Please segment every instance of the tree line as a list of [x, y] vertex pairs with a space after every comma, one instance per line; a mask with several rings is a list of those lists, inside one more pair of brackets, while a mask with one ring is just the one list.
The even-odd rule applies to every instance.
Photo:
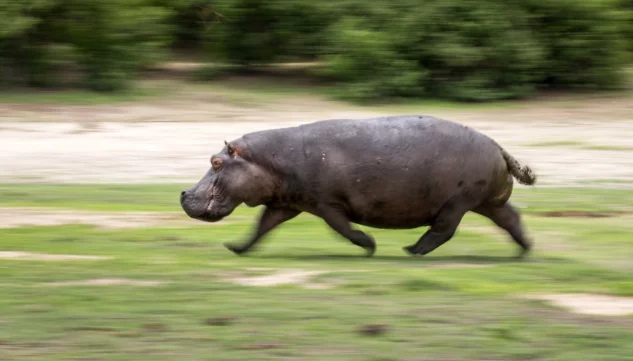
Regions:
[[49, 88], [68, 81], [99, 91], [114, 91], [126, 88], [140, 69], [164, 60], [175, 47], [194, 48], [217, 61], [244, 68], [275, 62], [317, 60], [325, 64], [312, 74], [337, 83], [336, 94], [342, 98], [365, 100], [389, 97], [439, 97], [463, 100], [489, 100], [525, 97], [543, 88], [579, 89], [616, 89], [623, 86], [626, 67], [630, 64], [633, 47], [633, 0], [402, 0], [380, 1], [341, 0], [334, 2], [302, 0], [23, 0], [0, 4], [0, 82], [3, 86], [26, 85]]

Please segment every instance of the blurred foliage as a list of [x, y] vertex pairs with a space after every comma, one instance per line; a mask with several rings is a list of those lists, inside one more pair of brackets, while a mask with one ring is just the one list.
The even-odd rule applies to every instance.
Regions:
[[135, 71], [160, 59], [171, 48], [190, 48], [209, 54], [216, 60], [246, 67], [277, 62], [325, 59], [326, 68], [318, 74], [338, 82], [337, 95], [349, 99], [432, 96], [465, 100], [487, 100], [523, 97], [542, 87], [610, 89], [621, 86], [621, 72], [629, 60], [633, 44], [633, 0], [541, 1], [446, 0], [374, 2], [351, 0], [321, 3], [308, 0], [112, 0], [107, 2], [86, 0], [26, 0], [18, 2], [3, 1], [0, 6], [0, 81], [10, 84], [28, 84], [34, 86], [51, 86], [68, 77], [59, 75], [73, 69], [82, 83], [95, 90], [115, 90], [125, 87]]
[[[383, 82], [377, 81], [380, 75], [392, 70], [405, 79], [419, 79], [421, 88], [426, 89], [428, 95], [463, 100], [491, 100], [526, 96], [541, 87], [583, 88], [610, 89], [620, 86], [623, 78], [621, 73], [626, 63], [626, 45], [623, 41], [623, 35], [627, 28], [627, 18], [631, 13], [615, 2], [599, 1], [576, 2], [564, 0], [545, 2], [538, 0], [522, 2], [430, 0], [421, 5], [399, 1], [401, 6], [378, 10], [371, 5], [343, 17], [363, 20], [354, 22], [341, 32], [335, 33], [332, 48], [338, 54], [329, 61], [330, 74], [336, 75], [341, 82], [356, 85], [341, 88], [355, 93], [345, 97], [380, 97], [386, 95]], [[348, 41], [344, 47], [337, 47], [337, 42], [343, 41], [352, 34], [348, 28], [365, 31], [370, 28], [382, 36], [368, 36], [365, 41]], [[369, 59], [359, 56], [359, 48], [369, 49], [371, 41], [371, 54], [365, 54]], [[396, 82], [402, 90], [411, 89], [410, 84]], [[418, 94], [405, 91], [398, 95], [413, 95]], [[414, 65], [403, 68], [403, 61]], [[413, 72], [407, 77], [402, 72]]]
[[627, 28], [626, 20], [629, 14], [618, 10], [616, 2], [600, 0], [578, 2], [570, 0], [559, 0], [552, 2], [545, 2], [538, 0], [524, 1], [524, 6], [529, 12], [534, 33], [546, 51], [543, 69], [545, 83], [565, 87], [584, 87], [608, 89], [619, 86], [622, 79], [621, 71], [626, 63], [626, 43], [623, 36]]
[[218, 57], [239, 65], [257, 65], [275, 62], [309, 59], [313, 59], [327, 49], [328, 39], [328, 29], [332, 22], [329, 6], [308, 0], [234, 0], [214, 3], [218, 10], [226, 19], [221, 26], [215, 26], [212, 31], [207, 33], [207, 38], [213, 45], [213, 49]]
[[425, 70], [418, 67], [415, 61], [405, 59], [391, 46], [394, 40], [389, 33], [372, 30], [366, 30], [358, 24], [352, 25], [348, 20], [337, 24], [332, 48], [336, 54], [327, 56], [328, 66], [319, 73], [344, 82], [336, 91], [338, 96], [345, 99], [356, 100], [372, 100], [384, 97], [422, 95], [427, 74]]
[[168, 12], [162, 8], [149, 5], [146, 0], [112, 0], [105, 2], [86, 0], [78, 0], [72, 8], [68, 9], [68, 17], [71, 24], [68, 28], [68, 39], [77, 47], [80, 64], [84, 66], [88, 77], [87, 82], [91, 87], [100, 90], [112, 90], [122, 88], [131, 73], [139, 66], [149, 64], [154, 61], [167, 41], [169, 33], [165, 21]]
[[80, 70], [85, 85], [96, 90], [116, 90], [125, 87], [132, 74], [138, 67], [155, 61], [164, 49], [170, 34], [166, 20], [169, 12], [162, 7], [154, 6], [147, 0], [111, 0], [106, 2], [86, 0], [29, 0], [18, 2], [4, 2], [0, 8], [0, 19], [7, 20], [0, 25], [0, 57], [5, 81], [20, 84], [24, 79], [30, 85], [40, 86], [53, 85], [54, 76], [61, 70], [55, 66], [67, 59]]
[[543, 51], [542, 47], [534, 38], [529, 28], [526, 15], [522, 9], [495, 1], [457, 1], [435, 0], [426, 2], [423, 7], [407, 12], [394, 30], [396, 34], [394, 46], [400, 54], [416, 62], [420, 68], [427, 69], [430, 74], [426, 85], [435, 95], [452, 98], [468, 100], [484, 100], [517, 97], [527, 95], [534, 87], [539, 78]]
[[633, 55], [633, 0], [621, 0], [620, 5], [624, 10], [623, 15], [626, 19], [625, 26], [625, 37], [628, 41], [628, 45], [629, 55]]

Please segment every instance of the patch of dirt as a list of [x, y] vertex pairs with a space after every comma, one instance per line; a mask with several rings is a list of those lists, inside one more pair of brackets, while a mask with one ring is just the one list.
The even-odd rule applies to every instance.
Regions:
[[166, 324], [160, 323], [150, 323], [142, 325], [143, 330], [147, 332], [162, 332], [168, 330], [168, 326]]
[[237, 348], [239, 350], [266, 350], [277, 349], [285, 347], [285, 345], [280, 343], [254, 343], [252, 344], [244, 345]]
[[225, 279], [230, 282], [239, 285], [245, 286], [266, 287], [270, 287], [282, 285], [299, 285], [306, 288], [319, 289], [325, 289], [330, 287], [326, 284], [315, 284], [310, 282], [311, 279], [317, 276], [330, 273], [326, 271], [287, 269], [288, 270], [278, 270], [270, 274], [262, 275], [247, 276], [242, 274], [238, 274], [226, 275]]
[[623, 212], [618, 212], [614, 211], [608, 212], [595, 212], [583, 211], [569, 210], [567, 211], [553, 211], [540, 213], [540, 215], [547, 217], [560, 217], [583, 218], [600, 218], [613, 217], [623, 215], [627, 213]]
[[185, 227], [205, 225], [218, 225], [227, 224], [226, 220], [211, 224], [191, 219], [182, 213], [148, 212], [101, 212], [70, 210], [64, 210], [45, 208], [24, 208], [0, 207], [0, 228], [15, 228], [29, 226], [57, 226], [69, 224], [80, 224], [93, 225], [102, 229], [116, 229], [150, 227]]
[[549, 294], [545, 295], [527, 295], [523, 297], [525, 298], [545, 301], [555, 306], [565, 308], [572, 312], [582, 314], [593, 315], [616, 316], [629, 315], [633, 314], [633, 297], [620, 297], [596, 294]]
[[486, 264], [470, 263], [448, 262], [446, 263], [440, 263], [424, 265], [424, 268], [431, 268], [442, 269], [446, 268], [450, 269], [471, 268], [483, 268], [495, 266], [492, 264]]
[[246, 268], [246, 272], [238, 271], [225, 272], [219, 276], [224, 280], [231, 283], [244, 286], [265, 287], [272, 287], [282, 285], [298, 285], [304, 288], [319, 290], [329, 289], [344, 284], [344, 280], [340, 278], [321, 282], [314, 282], [313, 279], [321, 275], [329, 274], [334, 272], [338, 273], [343, 272], [347, 273], [368, 272], [365, 270], [337, 270], [333, 271], [290, 269], [280, 269], [261, 267], [254, 267], [252, 268]]
[[35, 261], [66, 261], [83, 260], [90, 261], [105, 260], [109, 260], [113, 257], [101, 256], [75, 255], [59, 254], [33, 253], [31, 252], [15, 251], [0, 251], [0, 259], [18, 260]]
[[127, 285], [149, 287], [153, 287], [162, 285], [168, 283], [163, 281], [156, 281], [138, 280], [118, 278], [105, 278], [101, 279], [92, 279], [76, 281], [52, 282], [45, 283], [41, 283], [40, 286], [50, 286], [54, 287], [67, 286], [106, 286]]
[[385, 324], [370, 324], [362, 326], [358, 329], [359, 333], [366, 336], [378, 336], [383, 334], [387, 332], [388, 328], [389, 327]]
[[236, 318], [231, 316], [220, 316], [222, 317], [217, 317], [209, 318], [205, 320], [204, 324], [211, 326], [227, 326], [233, 324], [236, 320]]
[[[296, 125], [325, 119], [364, 118], [389, 114], [422, 113], [456, 121], [485, 133], [497, 141], [520, 161], [530, 165], [538, 175], [540, 186], [585, 186], [589, 183], [615, 181], [610, 187], [633, 188], [633, 158], [629, 140], [633, 137], [633, 98], [593, 98], [562, 101], [534, 100], [507, 108], [473, 109], [441, 109], [426, 111], [421, 108], [376, 107], [361, 108], [312, 96], [263, 97], [247, 93], [236, 95], [184, 85], [169, 97], [108, 105], [0, 104], [0, 143], [2, 147], [0, 154], [0, 182], [35, 181], [78, 183], [141, 183], [196, 182], [207, 168], [209, 155], [223, 148], [223, 141], [234, 139], [253, 131]], [[596, 150], [563, 145], [571, 142], [592, 144]], [[180, 68], [191, 64], [175, 64]]]

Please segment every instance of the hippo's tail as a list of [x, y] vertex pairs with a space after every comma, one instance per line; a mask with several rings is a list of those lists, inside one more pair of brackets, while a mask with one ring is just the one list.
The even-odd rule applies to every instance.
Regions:
[[529, 166], [521, 166], [521, 164], [505, 150], [502, 148], [500, 148], [502, 155], [506, 162], [509, 170], [512, 175], [517, 179], [519, 183], [526, 185], [531, 185], [535, 184], [537, 178], [535, 173], [533, 171]]

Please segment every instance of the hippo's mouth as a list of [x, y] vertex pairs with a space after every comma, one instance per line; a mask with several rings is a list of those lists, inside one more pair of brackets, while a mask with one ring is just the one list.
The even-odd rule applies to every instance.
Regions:
[[212, 212], [212, 209], [214, 205], [216, 200], [216, 196], [217, 190], [216, 185], [212, 185], [210, 193], [209, 201], [206, 208], [206, 212], [207, 214]]
[[209, 200], [206, 207], [205, 211], [203, 215], [198, 218], [208, 222], [215, 222], [219, 221], [227, 216], [222, 213], [223, 207], [220, 199], [218, 199], [218, 194], [219, 194], [217, 185], [214, 184], [210, 190]]

